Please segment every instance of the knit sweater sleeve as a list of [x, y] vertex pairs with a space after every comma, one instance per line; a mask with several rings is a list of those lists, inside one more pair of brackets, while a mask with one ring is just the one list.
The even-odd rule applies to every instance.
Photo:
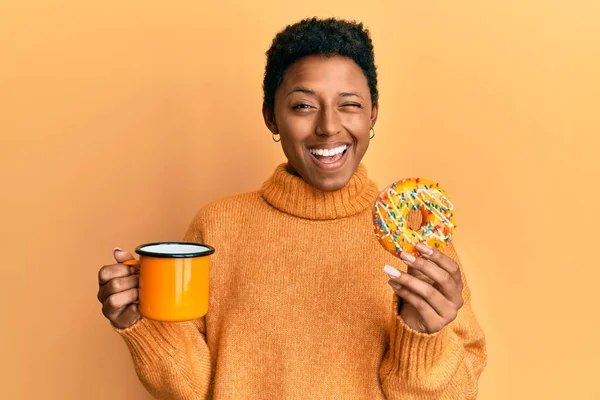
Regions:
[[[123, 338], [132, 357], [135, 370], [142, 384], [151, 395], [157, 399], [164, 400], [194, 400], [207, 398], [211, 381], [211, 357], [206, 341], [205, 319], [181, 322], [163, 322], [147, 319], [142, 317], [130, 327], [123, 329], [114, 328]], [[183, 241], [202, 242], [201, 218], [199, 213], [190, 226]]]
[[[389, 347], [380, 369], [380, 376], [382, 387], [388, 399], [413, 399], [417, 400], [442, 399], [463, 400], [476, 398], [478, 390], [478, 379], [487, 361], [485, 338], [483, 332], [476, 319], [471, 306], [470, 292], [463, 272], [463, 294], [464, 304], [454, 321], [440, 331], [432, 334], [418, 332], [409, 327], [398, 315], [398, 297], [394, 295], [392, 322]], [[444, 252], [461, 265], [453, 246], [450, 244]]]

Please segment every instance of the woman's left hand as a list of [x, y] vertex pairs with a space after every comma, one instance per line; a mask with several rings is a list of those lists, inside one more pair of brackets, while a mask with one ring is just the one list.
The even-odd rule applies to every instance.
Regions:
[[398, 296], [404, 300], [399, 314], [406, 324], [415, 330], [426, 333], [434, 333], [441, 330], [456, 318], [458, 310], [464, 305], [462, 294], [463, 286], [460, 269], [456, 262], [446, 255], [419, 243], [416, 248], [421, 254], [420, 258], [407, 253], [402, 253], [400, 258], [409, 266], [408, 273], [401, 273], [392, 267], [384, 268], [391, 278], [388, 282]]

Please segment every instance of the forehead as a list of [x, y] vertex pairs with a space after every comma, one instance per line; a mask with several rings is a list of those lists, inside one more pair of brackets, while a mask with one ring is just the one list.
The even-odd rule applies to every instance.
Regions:
[[286, 72], [281, 86], [285, 94], [299, 85], [318, 92], [325, 92], [330, 91], [335, 92], [344, 91], [365, 92], [369, 91], [367, 80], [361, 68], [350, 58], [339, 56], [330, 57], [320, 56], [308, 56], [300, 59], [290, 66]]

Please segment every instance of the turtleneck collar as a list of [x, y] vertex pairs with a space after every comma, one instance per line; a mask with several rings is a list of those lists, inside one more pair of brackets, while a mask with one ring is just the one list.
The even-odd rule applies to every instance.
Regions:
[[322, 191], [312, 186], [299, 177], [288, 172], [286, 163], [279, 164], [273, 174], [262, 186], [260, 192], [263, 198], [276, 209], [297, 217], [314, 220], [329, 220], [347, 217], [358, 213], [372, 206], [379, 192], [375, 183], [368, 178], [366, 167], [361, 163], [348, 183], [344, 188], [331, 192]]

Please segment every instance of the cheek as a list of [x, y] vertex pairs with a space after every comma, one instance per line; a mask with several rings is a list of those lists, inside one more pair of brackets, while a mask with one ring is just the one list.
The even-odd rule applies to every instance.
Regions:
[[298, 160], [299, 157], [296, 148], [293, 143], [287, 142], [282, 141], [282, 149], [285, 156], [295, 167], [297, 167], [296, 163], [293, 161]]
[[364, 145], [365, 141], [368, 145], [370, 134], [370, 128], [371, 124], [370, 119], [365, 119], [363, 115], [349, 120], [346, 126], [348, 131], [355, 140], [359, 142], [359, 144]]
[[309, 116], [304, 116], [300, 117], [295, 115], [287, 115], [283, 114], [278, 122], [278, 126], [283, 136], [285, 136], [289, 141], [297, 143], [298, 142], [303, 142], [309, 138], [315, 131], [316, 127], [316, 119]]

